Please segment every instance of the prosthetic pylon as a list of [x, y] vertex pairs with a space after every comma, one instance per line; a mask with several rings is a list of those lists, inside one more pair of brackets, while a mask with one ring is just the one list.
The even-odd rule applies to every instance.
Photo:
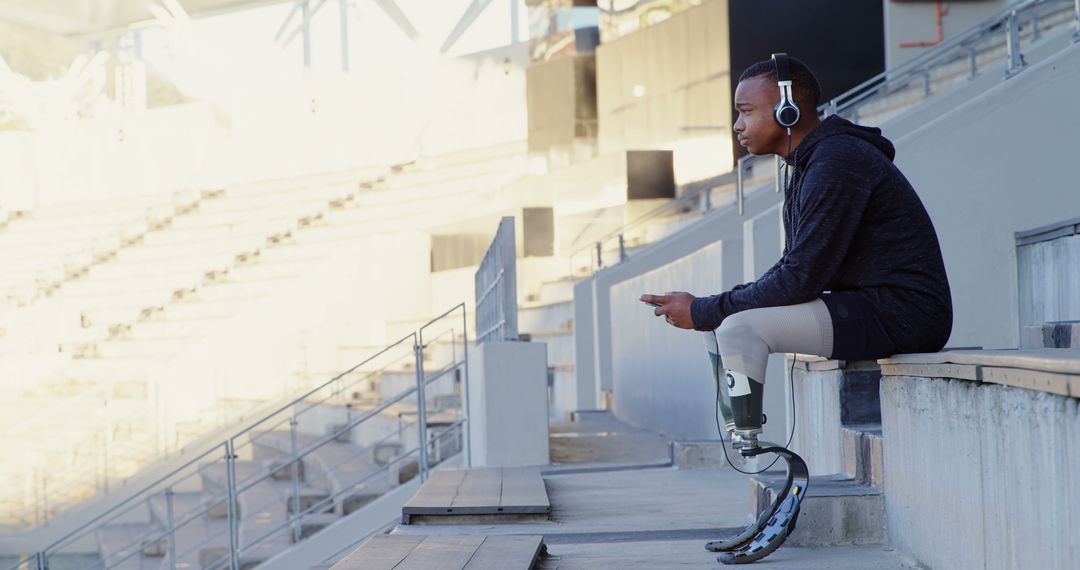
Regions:
[[[706, 544], [707, 550], [721, 553], [717, 560], [725, 564], [742, 564], [760, 560], [780, 547], [794, 529], [809, 480], [808, 468], [801, 457], [782, 446], [758, 440], [758, 435], [762, 433], [763, 384], [733, 370], [724, 368], [714, 334], [708, 331], [705, 341], [716, 384], [718, 410], [724, 417], [724, 426], [733, 447], [745, 458], [774, 452], [785, 460], [787, 475], [785, 484], [772, 506], [763, 510], [757, 520], [736, 536]], [[720, 386], [722, 377], [724, 386]]]

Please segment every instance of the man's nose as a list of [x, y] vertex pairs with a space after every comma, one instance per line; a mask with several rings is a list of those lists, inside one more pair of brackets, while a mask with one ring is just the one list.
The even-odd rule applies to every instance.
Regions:
[[733, 130], [737, 133], [741, 133], [745, 128], [745, 124], [740, 116], [735, 122], [733, 126]]

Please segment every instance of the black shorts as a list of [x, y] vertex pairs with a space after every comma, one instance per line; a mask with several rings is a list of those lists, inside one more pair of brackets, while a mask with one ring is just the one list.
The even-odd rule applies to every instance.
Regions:
[[896, 347], [886, 333], [881, 320], [871, 304], [853, 291], [825, 292], [821, 297], [827, 306], [833, 323], [833, 350], [830, 358], [840, 360], [870, 360], [887, 357], [897, 353]]

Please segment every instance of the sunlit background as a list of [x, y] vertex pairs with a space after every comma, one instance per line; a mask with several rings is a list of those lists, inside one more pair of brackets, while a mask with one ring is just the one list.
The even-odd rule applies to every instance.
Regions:
[[[391, 340], [399, 330], [471, 295], [472, 275], [501, 215], [546, 208], [558, 222], [544, 230], [546, 244], [525, 243], [519, 286], [524, 303], [567, 294], [556, 284], [589, 262], [593, 240], [660, 203], [655, 199], [628, 201], [624, 147], [674, 149], [673, 181], [683, 183], [724, 173], [733, 164], [725, 103], [704, 100], [726, 89], [728, 77], [705, 79], [695, 125], [666, 124], [654, 130], [627, 123], [601, 141], [591, 60], [602, 35], [610, 40], [660, 22], [700, 1], [576, 5], [570, 1], [367, 0], [288, 2], [87, 1], [81, 2], [0, 2], [0, 251], [5, 269], [0, 290], [0, 359], [6, 395], [1, 401], [0, 522], [13, 530], [38, 526], [91, 496], [115, 491], [140, 470], [254, 408], [331, 376]], [[643, 76], [616, 80], [629, 100], [670, 106], [671, 81]], [[526, 67], [563, 60], [579, 62], [534, 81], [532, 144], [526, 91]]]

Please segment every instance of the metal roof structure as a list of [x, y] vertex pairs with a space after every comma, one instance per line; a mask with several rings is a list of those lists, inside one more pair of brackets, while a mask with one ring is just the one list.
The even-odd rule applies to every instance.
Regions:
[[130, 26], [152, 21], [161, 14], [168, 14], [174, 17], [184, 14], [193, 17], [209, 16], [283, 2], [287, 0], [0, 0], [0, 20], [64, 36], [91, 36], [125, 29]]
[[[213, 16], [229, 12], [288, 2], [298, 3], [294, 0], [0, 0], [0, 21], [5, 21], [54, 34], [71, 37], [90, 37], [120, 31], [159, 19]], [[472, 0], [451, 33], [442, 44], [442, 52], [446, 53], [493, 0]], [[394, 0], [373, 0], [410, 39], [417, 40], [419, 34]], [[325, 4], [326, 0], [311, 1], [309, 18]], [[516, 0], [510, 0], [515, 24], [518, 18]], [[512, 28], [514, 43], [518, 41], [516, 23]]]

